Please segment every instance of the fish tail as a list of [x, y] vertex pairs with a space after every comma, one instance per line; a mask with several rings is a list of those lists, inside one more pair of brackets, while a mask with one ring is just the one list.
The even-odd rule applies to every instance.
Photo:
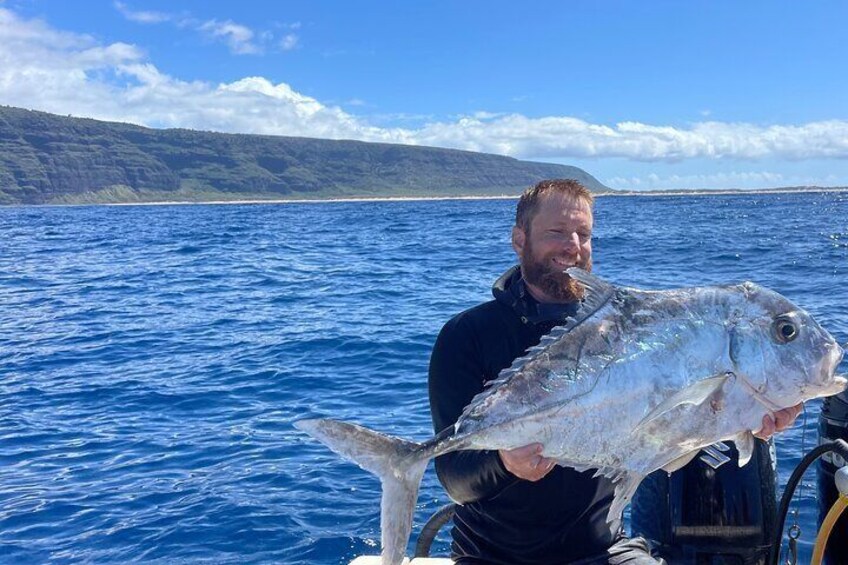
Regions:
[[354, 424], [326, 419], [312, 419], [295, 422], [295, 426], [323, 443], [336, 453], [378, 476], [382, 483], [381, 523], [382, 565], [401, 565], [412, 529], [412, 521], [419, 488], [427, 463], [431, 455], [421, 444], [382, 434]]

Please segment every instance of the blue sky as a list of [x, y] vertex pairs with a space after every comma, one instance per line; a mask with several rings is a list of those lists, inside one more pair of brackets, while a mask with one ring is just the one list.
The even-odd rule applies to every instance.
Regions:
[[806, 185], [848, 186], [848, 43], [843, 40], [848, 7], [846, 2], [533, 2], [459, 1], [447, 2], [211, 1], [201, 2], [0, 0], [0, 104], [153, 126], [431, 145], [505, 154], [519, 158], [578, 165], [615, 188], [745, 188]]

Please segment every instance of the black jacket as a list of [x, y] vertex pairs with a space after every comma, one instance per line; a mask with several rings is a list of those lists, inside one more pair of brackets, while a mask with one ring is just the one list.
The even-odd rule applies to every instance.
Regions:
[[[460, 451], [437, 457], [436, 464], [437, 476], [453, 500], [460, 503], [454, 519], [452, 551], [454, 559], [469, 558], [478, 562], [515, 565], [524, 564], [559, 564], [602, 553], [615, 541], [605, 520], [612, 499], [613, 487], [607, 479], [593, 479], [591, 470], [583, 473], [557, 466], [543, 479], [535, 483], [519, 479], [507, 471], [495, 451]], [[576, 305], [540, 305], [527, 292], [518, 267], [513, 267], [498, 280], [492, 289], [495, 299], [463, 312], [449, 321], [440, 332], [431, 356], [429, 375], [429, 393], [434, 429], [437, 433], [454, 424], [474, 396], [483, 390], [484, 383], [493, 379], [567, 315], [575, 313]]]

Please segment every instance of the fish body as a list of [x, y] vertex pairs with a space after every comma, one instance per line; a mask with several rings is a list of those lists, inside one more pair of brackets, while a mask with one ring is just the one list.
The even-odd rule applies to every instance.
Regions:
[[835, 373], [844, 350], [808, 314], [777, 293], [754, 284], [655, 291], [616, 287], [580, 269], [572, 268], [566, 272], [584, 286], [585, 296], [575, 316], [549, 333], [471, 401], [455, 425], [425, 443], [417, 443], [382, 435], [357, 425], [325, 419], [299, 421], [294, 424], [334, 450], [382, 478], [381, 524], [384, 565], [401, 564], [408, 541], [419, 483], [429, 458], [457, 450], [506, 450], [537, 442], [543, 444], [543, 456], [580, 471], [592, 469], [615, 482], [615, 496], [606, 520], [617, 530], [624, 509], [644, 476], [658, 469], [677, 470], [695, 457], [702, 448], [726, 439], [736, 442], [742, 466], [750, 459], [754, 444], [753, 433], [760, 428], [763, 416], [813, 398], [840, 393], [848, 381]]

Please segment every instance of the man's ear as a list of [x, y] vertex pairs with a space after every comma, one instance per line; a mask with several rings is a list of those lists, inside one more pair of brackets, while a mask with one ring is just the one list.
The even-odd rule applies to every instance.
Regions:
[[523, 250], [525, 245], [526, 239], [526, 235], [524, 231], [517, 226], [513, 226], [512, 231], [512, 246], [516, 253], [519, 257], [523, 256]]

